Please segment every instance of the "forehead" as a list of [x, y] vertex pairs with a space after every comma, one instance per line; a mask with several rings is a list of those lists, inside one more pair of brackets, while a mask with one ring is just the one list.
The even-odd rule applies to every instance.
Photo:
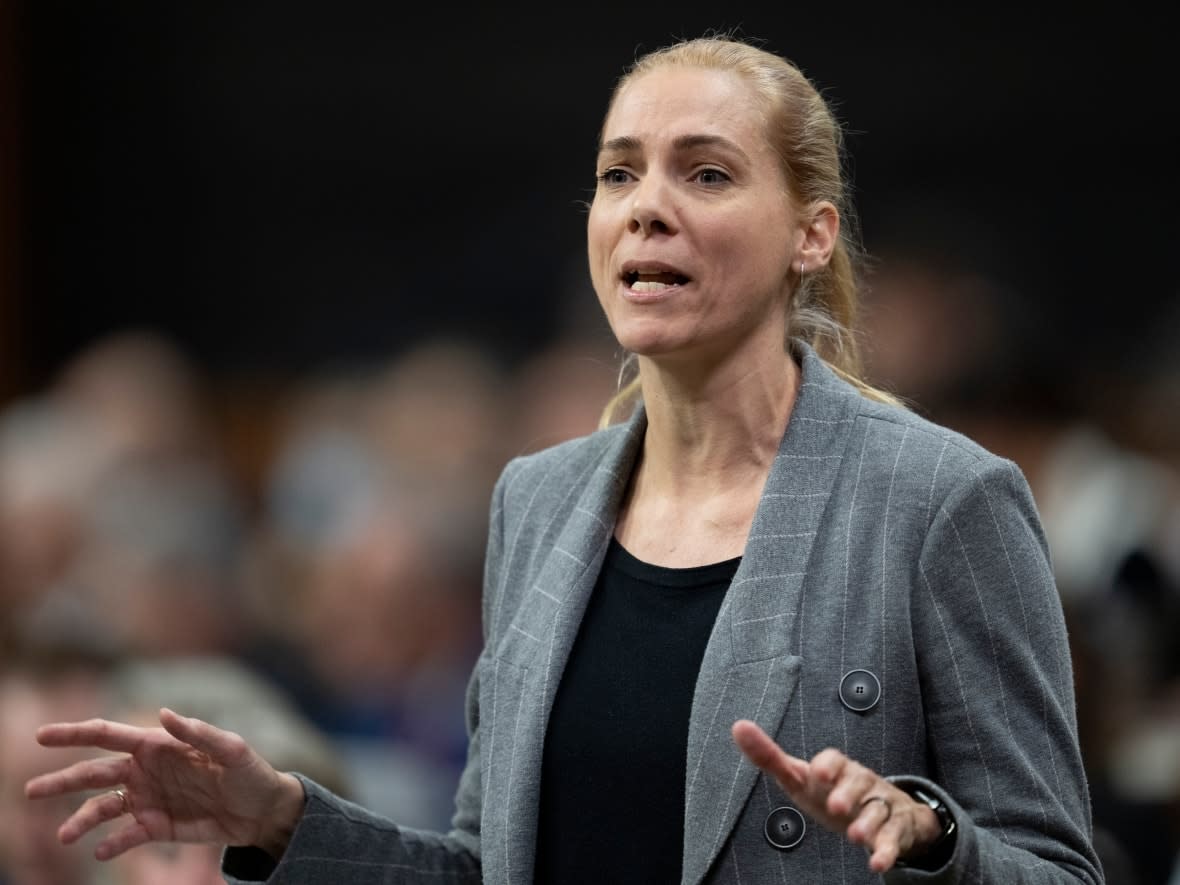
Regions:
[[645, 142], [688, 134], [713, 134], [725, 136], [753, 153], [766, 146], [764, 115], [756, 93], [752, 86], [736, 73], [689, 67], [668, 67], [645, 73], [628, 82], [619, 93], [603, 127], [603, 141], [625, 136], [633, 137]]

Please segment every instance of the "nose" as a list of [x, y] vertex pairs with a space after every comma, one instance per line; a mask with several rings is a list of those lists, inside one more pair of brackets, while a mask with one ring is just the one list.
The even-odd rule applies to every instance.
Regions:
[[657, 233], [671, 234], [675, 229], [671, 190], [666, 182], [657, 174], [648, 174], [641, 179], [633, 191], [631, 214], [628, 224], [629, 231], [647, 237]]

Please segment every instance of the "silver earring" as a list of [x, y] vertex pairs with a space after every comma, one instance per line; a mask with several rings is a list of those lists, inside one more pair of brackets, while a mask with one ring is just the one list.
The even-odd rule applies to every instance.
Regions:
[[800, 277], [802, 278], [805, 274], [805, 263], [802, 258], [800, 261]]

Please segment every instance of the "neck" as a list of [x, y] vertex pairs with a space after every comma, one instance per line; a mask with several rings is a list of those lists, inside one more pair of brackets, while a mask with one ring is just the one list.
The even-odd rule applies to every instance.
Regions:
[[712, 368], [708, 373], [685, 372], [641, 358], [640, 369], [644, 403], [648, 420], [641, 467], [648, 487], [672, 498], [687, 498], [714, 493], [752, 482], [760, 487], [776, 454], [795, 403], [801, 373], [788, 352], [780, 351], [772, 358], [758, 362]]

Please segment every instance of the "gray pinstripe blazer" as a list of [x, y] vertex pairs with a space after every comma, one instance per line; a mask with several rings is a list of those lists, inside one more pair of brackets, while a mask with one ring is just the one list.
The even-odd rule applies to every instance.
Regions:
[[[799, 845], [785, 852], [770, 845], [763, 832], [768, 813], [792, 802], [776, 785], [741, 757], [728, 733], [736, 718], [753, 718], [792, 754], [807, 758], [830, 745], [903, 784], [921, 784], [947, 801], [959, 825], [955, 854], [941, 871], [897, 869], [884, 876], [887, 882], [988, 883], [1102, 882], [1091, 841], [1088, 794], [1077, 739], [1070, 658], [1061, 609], [1031, 495], [1017, 468], [944, 428], [860, 396], [806, 347], [799, 347], [803, 385], [756, 514], [744, 555], [711, 634], [697, 682], [689, 728], [683, 856], [683, 883], [870, 883], [865, 851], [810, 822]], [[443, 836], [397, 828], [307, 782], [308, 808], [271, 882], [451, 882], [526, 883], [531, 882], [545, 720], [599, 569], [646, 423], [641, 412], [628, 423], [509, 463], [494, 492], [484, 594], [485, 646], [469, 690], [470, 758], [459, 789], [453, 831]], [[853, 669], [870, 670], [882, 683], [879, 703], [859, 714], [840, 703], [841, 676]]]

